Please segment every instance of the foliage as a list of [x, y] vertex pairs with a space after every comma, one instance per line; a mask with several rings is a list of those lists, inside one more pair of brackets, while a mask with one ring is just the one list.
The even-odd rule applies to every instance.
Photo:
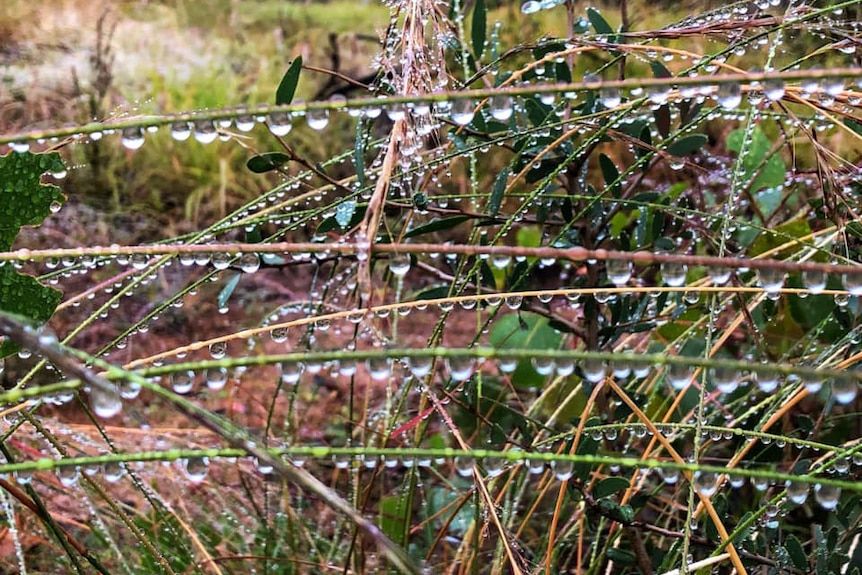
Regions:
[[[332, 74], [313, 102], [300, 101], [320, 68], [296, 53], [263, 107], [187, 109], [0, 136], [12, 151], [0, 160], [0, 218], [2, 275], [28, 285], [0, 292], [0, 335], [23, 348], [6, 360], [0, 491], [19, 570], [116, 573], [351, 572], [543, 573], [800, 572], [858, 573], [860, 433], [857, 422], [862, 282], [858, 220], [860, 93], [858, 1], [819, 6], [734, 4], [648, 30], [634, 16], [650, 7], [623, 3], [619, 12], [565, 2], [528, 0], [516, 8], [492, 2], [386, 1], [391, 13], [372, 79]], [[50, 239], [18, 230], [41, 222], [63, 197], [38, 177], [64, 169], [57, 153], [33, 154], [55, 144], [73, 158], [88, 146], [122, 145], [132, 180], [164, 177], [171, 170], [205, 179], [214, 169], [249, 181], [248, 203], [223, 215], [195, 210], [197, 226], [125, 246], [93, 233], [83, 247], [57, 248]], [[173, 155], [159, 171], [133, 172], [139, 153], [195, 146], [193, 155]], [[567, 23], [564, 35], [528, 37], [539, 18]], [[51, 567], [26, 541], [60, 549]]]

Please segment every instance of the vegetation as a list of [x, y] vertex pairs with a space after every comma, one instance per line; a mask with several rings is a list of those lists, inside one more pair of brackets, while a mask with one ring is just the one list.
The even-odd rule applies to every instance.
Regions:
[[[75, 87], [85, 110], [70, 127], [31, 122], [17, 112], [6, 115], [0, 170], [0, 396], [0, 496], [2, 573], [516, 573], [859, 573], [862, 506], [860, 400], [862, 233], [859, 218], [862, 79], [858, 0], [816, 4], [734, 3], [653, 28], [648, 6], [585, 7], [567, 0], [529, 0], [517, 6], [487, 1], [389, 0], [382, 6], [179, 1], [145, 6], [158, 19], [165, 9], [220, 34], [264, 34], [279, 25], [281, 42], [303, 21], [310, 47], [326, 38], [329, 59], [300, 50], [267, 82], [241, 91], [270, 65], [242, 75], [257, 46], [223, 52], [241, 71], [190, 77], [188, 92], [155, 75], [162, 103], [114, 115], [118, 69], [113, 16], [97, 18], [90, 84]], [[342, 60], [341, 35], [385, 10], [382, 41], [368, 68]], [[228, 9], [233, 27], [212, 19], [216, 7]]]

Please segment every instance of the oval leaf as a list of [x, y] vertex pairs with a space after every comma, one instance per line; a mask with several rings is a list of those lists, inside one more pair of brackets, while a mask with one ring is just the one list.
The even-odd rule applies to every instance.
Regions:
[[629, 480], [622, 477], [608, 477], [598, 482], [592, 491], [592, 494], [595, 499], [601, 499], [607, 497], [624, 490], [629, 487]]
[[684, 156], [692, 153], [703, 147], [708, 140], [707, 136], [703, 134], [692, 134], [681, 138], [679, 138], [667, 147], [667, 152], [675, 156]]
[[278, 87], [276, 94], [276, 105], [286, 105], [292, 102], [298, 82], [302, 65], [302, 57], [298, 56], [290, 65], [283, 77]]
[[471, 32], [472, 32], [472, 41], [474, 56], [476, 60], [480, 59], [484, 51], [484, 47], [486, 38], [486, 31], [487, 21], [486, 9], [484, 0], [477, 0], [473, 12]]
[[269, 152], [250, 158], [247, 162], [247, 166], [249, 170], [255, 173], [263, 173], [275, 170], [290, 161], [290, 157], [284, 154], [276, 152]]
[[507, 167], [499, 173], [495, 181], [488, 203], [488, 212], [491, 217], [496, 217], [502, 204], [504, 194], [509, 174], [511, 170]]

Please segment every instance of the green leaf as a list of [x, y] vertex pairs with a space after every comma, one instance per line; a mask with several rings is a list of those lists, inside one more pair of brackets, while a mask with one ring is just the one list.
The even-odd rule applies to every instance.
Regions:
[[[760, 127], [755, 127], [752, 131], [747, 154], [742, 160], [741, 168], [743, 179], [747, 180], [753, 177], [757, 173], [756, 177], [750, 185], [750, 190], [755, 192], [763, 188], [770, 188], [782, 185], [786, 177], [786, 167], [782, 158], [777, 154], [769, 155], [772, 144]], [[726, 145], [729, 150], [740, 153], [745, 135], [745, 130], [739, 128], [728, 135]]]
[[692, 153], [703, 147], [707, 143], [708, 139], [706, 135], [702, 134], [693, 134], [677, 139], [666, 148], [666, 150], [670, 155], [681, 157]]
[[39, 225], [51, 212], [51, 204], [55, 202], [63, 203], [66, 199], [56, 186], [43, 184], [40, 181], [42, 175], [49, 172], [60, 172], [66, 170], [58, 153], [34, 154], [27, 153], [12, 153], [0, 157], [0, 251], [8, 251], [22, 226], [29, 225]]
[[276, 94], [276, 105], [286, 105], [292, 102], [298, 82], [302, 66], [302, 57], [298, 56], [290, 65], [283, 77], [278, 87]]
[[356, 212], [357, 202], [354, 200], [350, 200], [339, 203], [336, 209], [335, 219], [336, 221], [342, 229], [348, 229], [353, 217]]
[[505, 190], [510, 172], [510, 168], [507, 167], [499, 173], [494, 183], [488, 203], [488, 212], [491, 217], [496, 217], [501, 207]]
[[607, 477], [596, 484], [592, 491], [592, 494], [595, 499], [601, 499], [609, 496], [626, 489], [629, 487], [629, 480], [622, 477]]
[[251, 157], [247, 162], [247, 168], [254, 173], [264, 173], [277, 169], [290, 161], [290, 157], [282, 153], [276, 152], [270, 152]]
[[[51, 212], [51, 204], [64, 202], [65, 198], [56, 186], [40, 183], [41, 176], [48, 172], [58, 172], [66, 170], [58, 153], [34, 154], [27, 152], [0, 156], [0, 251], [9, 251], [22, 225], [39, 225]], [[18, 315], [35, 324], [41, 324], [49, 320], [63, 295], [58, 291], [43, 285], [31, 276], [20, 274], [9, 264], [0, 267], [0, 311]], [[7, 339], [0, 347], [0, 359], [18, 350], [20, 346]]]
[[381, 499], [379, 503], [380, 525], [381, 530], [393, 541], [399, 541], [403, 539], [406, 527], [406, 523], [404, 515], [405, 509], [403, 498], [400, 496], [389, 496]]
[[481, 57], [484, 51], [486, 37], [487, 17], [485, 4], [484, 0], [477, 0], [473, 12], [471, 31], [472, 33], [472, 41], [474, 57], [478, 61]]
[[636, 557], [634, 553], [620, 548], [610, 547], [607, 551], [607, 558], [612, 561], [621, 565], [634, 565], [636, 562]]
[[411, 230], [404, 235], [408, 238], [414, 237], [434, 232], [447, 230], [451, 229], [464, 222], [469, 220], [470, 216], [459, 215], [434, 219], [426, 223]]
[[791, 560], [796, 568], [808, 572], [808, 559], [800, 542], [794, 535], [788, 534], [785, 539], [785, 547]]
[[359, 204], [355, 205], [349, 219], [346, 224], [342, 223], [347, 216], [345, 215], [350, 209], [349, 205], [344, 205], [351, 203], [352, 202], [342, 202], [336, 209], [335, 215], [325, 219], [320, 223], [315, 231], [315, 235], [321, 235], [333, 231], [338, 227], [345, 231], [359, 225], [367, 210], [367, 204]]
[[592, 7], [587, 7], [587, 15], [589, 20], [598, 35], [611, 35], [615, 32], [612, 28], [602, 15], [600, 11]]
[[231, 277], [219, 293], [217, 300], [218, 307], [222, 308], [226, 306], [228, 301], [235, 290], [243, 274], [237, 272]]
[[[490, 344], [498, 350], [511, 349], [530, 349], [543, 350], [559, 348], [563, 336], [548, 325], [548, 320], [541, 316], [526, 312], [518, 314], [509, 314], [502, 317], [494, 324], [489, 337]], [[532, 366], [530, 360], [521, 360], [512, 375], [512, 383], [517, 387], [540, 387], [547, 378], [538, 374]]]
[[620, 175], [619, 170], [610, 157], [609, 157], [603, 153], [599, 155], [599, 161], [600, 165], [606, 185], [614, 198], [619, 198], [621, 191], [621, 182], [618, 180]]

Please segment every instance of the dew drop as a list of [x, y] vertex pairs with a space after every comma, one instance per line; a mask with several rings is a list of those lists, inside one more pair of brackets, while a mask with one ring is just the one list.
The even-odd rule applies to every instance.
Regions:
[[195, 140], [202, 144], [208, 144], [214, 142], [218, 136], [218, 132], [214, 123], [209, 120], [202, 120], [194, 122], [194, 136]]
[[105, 419], [109, 419], [116, 416], [122, 411], [123, 403], [119, 388], [116, 384], [108, 384], [108, 388], [93, 386], [90, 391], [90, 402], [94, 413], [99, 417]]
[[204, 456], [196, 456], [194, 457], [189, 457], [183, 461], [182, 468], [184, 475], [191, 483], [196, 484], [202, 483], [208, 474], [210, 462], [208, 457]]
[[193, 389], [194, 383], [194, 372], [190, 370], [185, 371], [180, 371], [172, 373], [170, 377], [171, 383], [171, 387], [175, 393], [182, 395], [188, 394]]
[[191, 135], [191, 126], [189, 122], [182, 121], [171, 124], [169, 131], [172, 139], [176, 141], [187, 141]]
[[123, 129], [121, 137], [121, 143], [127, 150], [136, 150], [142, 147], [144, 143], [144, 137], [143, 130], [139, 127], [131, 127]]
[[695, 472], [693, 480], [693, 485], [701, 495], [708, 498], [715, 494], [718, 488], [718, 476], [715, 472], [701, 471], [699, 470]]
[[316, 131], [320, 131], [326, 128], [329, 123], [329, 110], [325, 109], [315, 109], [313, 110], [308, 110], [306, 114], [306, 122], [310, 128]]
[[817, 502], [823, 509], [830, 511], [837, 508], [841, 495], [841, 491], [840, 487], [825, 485], [819, 483], [814, 485], [814, 495]]

